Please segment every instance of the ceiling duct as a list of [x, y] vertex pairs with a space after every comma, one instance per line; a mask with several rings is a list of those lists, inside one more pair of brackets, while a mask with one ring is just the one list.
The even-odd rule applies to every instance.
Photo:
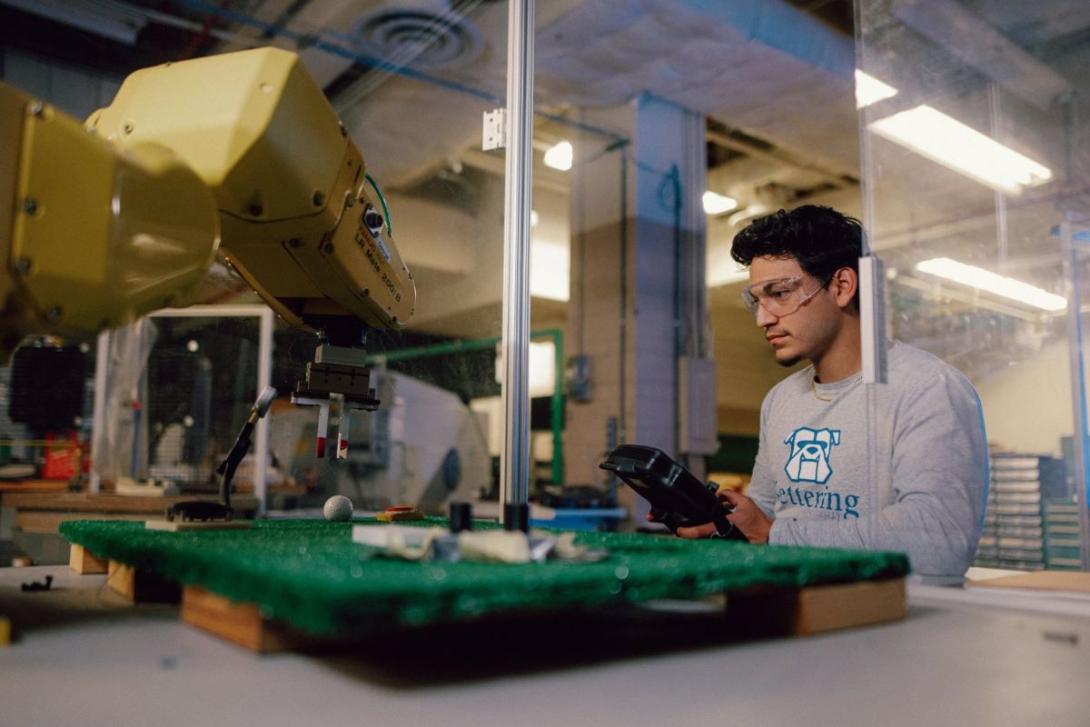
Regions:
[[356, 24], [352, 35], [366, 54], [382, 59], [408, 59], [408, 63], [416, 67], [431, 69], [469, 62], [479, 57], [484, 45], [481, 33], [463, 14], [450, 8], [448, 3], [437, 3], [412, 6], [387, 6], [364, 14]]

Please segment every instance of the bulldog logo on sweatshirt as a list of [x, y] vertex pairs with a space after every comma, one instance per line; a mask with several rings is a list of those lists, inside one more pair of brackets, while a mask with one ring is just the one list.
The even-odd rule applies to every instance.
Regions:
[[840, 430], [824, 429], [814, 429], [803, 427], [794, 431], [785, 441], [790, 449], [789, 458], [784, 471], [792, 482], [806, 482], [825, 484], [833, 472], [830, 463], [831, 448], [840, 443]]

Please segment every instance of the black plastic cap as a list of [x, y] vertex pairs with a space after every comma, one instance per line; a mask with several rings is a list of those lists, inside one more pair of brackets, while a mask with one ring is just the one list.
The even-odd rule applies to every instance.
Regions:
[[470, 531], [473, 529], [472, 518], [472, 505], [467, 502], [455, 501], [450, 503], [449, 510], [450, 529], [452, 533], [456, 533], [464, 531]]
[[529, 528], [529, 504], [504, 504], [504, 524], [505, 530], [512, 531], [518, 530], [528, 534]]

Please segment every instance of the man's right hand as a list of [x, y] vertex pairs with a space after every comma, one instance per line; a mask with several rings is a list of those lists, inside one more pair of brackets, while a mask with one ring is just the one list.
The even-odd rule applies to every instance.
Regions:
[[[732, 512], [727, 516], [727, 520], [740, 530], [750, 543], [760, 544], [767, 543], [772, 522], [751, 498], [731, 490], [721, 490], [717, 493], [719, 498], [732, 508]], [[693, 539], [712, 537], [717, 533], [716, 525], [710, 522], [695, 526], [677, 528], [677, 535], [682, 538]], [[647, 519], [654, 522], [649, 513]]]
[[[714, 523], [709, 522], [701, 525], [689, 527], [679, 527], [676, 532], [677, 536], [688, 539], [696, 539], [714, 537], [717, 533], [717, 529]], [[728, 515], [728, 520], [731, 518]]]

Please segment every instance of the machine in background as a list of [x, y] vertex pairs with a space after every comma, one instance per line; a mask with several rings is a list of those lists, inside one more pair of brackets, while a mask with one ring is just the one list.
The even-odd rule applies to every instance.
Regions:
[[361, 509], [379, 509], [398, 504], [412, 504], [425, 513], [442, 514], [449, 500], [474, 500], [490, 481], [491, 459], [480, 419], [456, 394], [397, 372], [382, 370], [374, 374], [381, 406], [371, 414], [352, 413], [351, 446], [343, 466], [329, 467], [299, 446], [311, 439], [315, 422], [296, 410], [276, 410], [271, 418], [270, 447], [281, 467], [299, 481], [313, 476], [320, 482], [321, 498], [336, 493], [347, 495]]

